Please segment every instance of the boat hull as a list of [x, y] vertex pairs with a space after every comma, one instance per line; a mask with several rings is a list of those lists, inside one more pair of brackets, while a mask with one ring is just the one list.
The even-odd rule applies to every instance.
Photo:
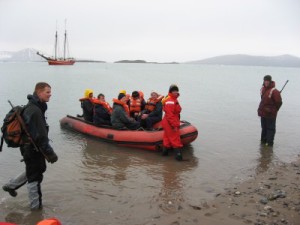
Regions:
[[49, 65], [73, 65], [75, 62], [75, 60], [47, 60]]
[[[162, 148], [163, 136], [163, 130], [161, 129], [152, 131], [140, 130], [117, 130], [107, 126], [96, 126], [91, 123], [85, 121], [81, 118], [70, 116], [69, 115], [59, 120], [62, 127], [95, 137], [101, 140], [117, 144], [121, 146], [140, 148], [149, 150], [153, 151], [157, 151]], [[185, 121], [181, 121], [180, 130], [180, 135], [183, 145], [187, 145], [192, 142], [196, 139], [198, 135], [198, 131], [194, 126], [189, 123]]]

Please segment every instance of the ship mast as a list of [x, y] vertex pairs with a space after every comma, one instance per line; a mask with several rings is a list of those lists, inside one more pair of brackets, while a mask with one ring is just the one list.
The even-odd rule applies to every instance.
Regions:
[[65, 28], [64, 41], [64, 61], [66, 58], [66, 49], [67, 37], [66, 24], [66, 19], [65, 22]]
[[57, 58], [57, 54], [58, 46], [57, 42], [58, 42], [57, 26], [57, 21], [56, 24], [56, 28], [55, 41], [55, 61]]

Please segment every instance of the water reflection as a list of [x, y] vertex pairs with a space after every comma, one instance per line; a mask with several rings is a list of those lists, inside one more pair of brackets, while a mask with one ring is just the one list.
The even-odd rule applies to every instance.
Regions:
[[188, 185], [192, 180], [190, 175], [192, 170], [196, 169], [198, 165], [198, 160], [194, 155], [194, 151], [192, 146], [185, 147], [183, 154], [185, 160], [181, 162], [175, 160], [175, 153], [172, 151], [168, 157], [162, 157], [160, 152], [154, 152], [137, 149], [124, 148], [106, 143], [87, 139], [85, 148], [82, 152], [82, 167], [80, 170], [83, 175], [82, 179], [86, 184], [86, 190], [95, 198], [100, 198], [100, 195], [105, 195], [110, 197], [110, 204], [115, 200], [118, 205], [121, 202], [131, 207], [126, 206], [121, 210], [129, 210], [132, 214], [133, 208], [138, 207], [137, 211], [143, 208], [142, 212], [149, 216], [149, 209], [156, 213], [160, 211], [170, 213], [181, 209], [185, 201], [186, 192], [189, 188]]
[[162, 178], [162, 186], [157, 199], [159, 203], [159, 208], [163, 211], [169, 213], [175, 212], [183, 208], [185, 200], [185, 191], [188, 191], [187, 182], [190, 178], [188, 172], [194, 169], [198, 166], [198, 159], [194, 155], [193, 146], [189, 146], [184, 148], [184, 152], [183, 154], [185, 161], [180, 162], [174, 161], [174, 151], [170, 158], [162, 163], [162, 168], [161, 172]]
[[260, 153], [260, 157], [258, 158], [258, 162], [256, 170], [256, 174], [258, 174], [267, 171], [274, 158], [273, 153], [273, 147], [266, 147], [262, 145], [260, 145], [259, 149]]
[[19, 212], [11, 212], [6, 215], [5, 220], [7, 222], [19, 224], [26, 225], [31, 225], [36, 224], [40, 221], [44, 219], [43, 212], [44, 214], [43, 210], [40, 210], [36, 211], [32, 211], [29, 213], [27, 215]]

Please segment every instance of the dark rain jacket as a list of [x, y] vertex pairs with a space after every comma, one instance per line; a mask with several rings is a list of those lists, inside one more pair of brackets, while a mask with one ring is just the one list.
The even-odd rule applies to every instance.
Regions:
[[282, 104], [282, 100], [280, 92], [275, 88], [275, 82], [273, 81], [272, 80], [269, 86], [270, 87], [267, 87], [263, 86], [261, 90], [261, 101], [259, 105], [258, 112], [258, 116], [266, 118], [276, 118], [277, 116], [277, 114]]
[[161, 101], [160, 101], [156, 103], [155, 108], [152, 112], [149, 113], [149, 117], [157, 117], [161, 119], [162, 117], [162, 111], [163, 107]]
[[94, 124], [99, 125], [111, 125], [111, 120], [109, 112], [103, 106], [99, 104], [95, 104], [94, 113], [94, 115], [93, 120]]
[[29, 182], [37, 181], [41, 182], [43, 178], [43, 173], [46, 169], [45, 157], [50, 157], [55, 154], [52, 147], [50, 146], [48, 136], [48, 132], [49, 128], [46, 122], [45, 113], [47, 109], [47, 104], [40, 102], [38, 96], [34, 95], [28, 95], [27, 97], [29, 101], [24, 110], [22, 117], [26, 126], [27, 130], [34, 142], [38, 148], [38, 152], [28, 139], [24, 134], [25, 143], [20, 149], [24, 159], [26, 166], [26, 174]]
[[122, 128], [134, 129], [132, 130], [139, 128], [139, 123], [134, 120], [134, 119], [129, 117], [124, 109], [122, 105], [115, 103], [113, 105], [113, 109], [111, 117], [111, 122], [113, 127], [117, 129], [124, 129]]
[[87, 98], [87, 99], [80, 100], [81, 102], [81, 107], [83, 110], [83, 116], [85, 120], [89, 122], [93, 122], [94, 106], [94, 105], [91, 101], [91, 100]]

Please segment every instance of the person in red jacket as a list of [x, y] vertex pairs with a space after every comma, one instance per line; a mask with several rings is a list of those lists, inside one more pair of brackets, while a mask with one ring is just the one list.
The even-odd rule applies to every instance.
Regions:
[[182, 145], [183, 147], [180, 137], [180, 129], [179, 131], [180, 123], [180, 117], [181, 107], [177, 99], [179, 96], [179, 89], [177, 85], [171, 85], [169, 89], [169, 92], [165, 99], [162, 100], [163, 106], [163, 111], [165, 112], [164, 117], [162, 121], [162, 126], [164, 130], [163, 139], [163, 156], [167, 156], [168, 154], [169, 149], [173, 148], [176, 152], [176, 160], [181, 161], [182, 161]]
[[263, 86], [261, 89], [261, 101], [259, 105], [258, 112], [258, 116], [262, 117], [261, 118], [261, 129], [262, 127], [261, 136], [261, 143], [266, 146], [273, 146], [275, 133], [276, 133], [276, 120], [277, 114], [282, 104], [282, 100], [280, 92], [275, 88], [275, 83], [270, 75], [265, 75], [264, 78]]

